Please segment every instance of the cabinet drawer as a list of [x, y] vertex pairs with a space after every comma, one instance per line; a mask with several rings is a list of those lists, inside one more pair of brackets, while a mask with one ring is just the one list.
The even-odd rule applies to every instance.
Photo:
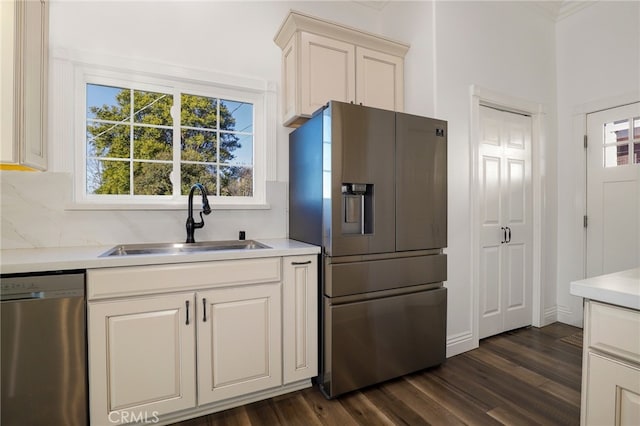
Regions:
[[640, 363], [640, 312], [620, 307], [589, 301], [587, 305], [588, 313], [588, 325], [586, 328], [587, 333], [585, 342], [589, 347], [612, 354], [624, 359]]
[[271, 282], [279, 282], [281, 278], [281, 257], [219, 261], [149, 266], [127, 267], [96, 269], [87, 271], [87, 296], [88, 300], [180, 291], [187, 289], [191, 291], [230, 285], [238, 285]]

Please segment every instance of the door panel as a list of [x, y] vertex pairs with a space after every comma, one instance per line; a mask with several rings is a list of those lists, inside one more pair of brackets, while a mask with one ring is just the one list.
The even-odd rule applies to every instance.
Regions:
[[[324, 229], [331, 229], [330, 234], [325, 234], [325, 246], [330, 256], [375, 253], [395, 252], [395, 230], [392, 224], [395, 222], [394, 194], [395, 112], [342, 103], [332, 102], [330, 109], [325, 111], [330, 114], [330, 127], [331, 137], [324, 140], [326, 146], [330, 142], [331, 168], [331, 221], [333, 226]], [[343, 184], [362, 184], [367, 186], [364, 217], [366, 226], [364, 234], [356, 233], [345, 225], [345, 200], [343, 200]]]
[[396, 198], [396, 250], [401, 251], [447, 247], [447, 122], [400, 113], [396, 116], [396, 158], [395, 162], [396, 178], [395, 184]]
[[531, 212], [532, 208], [531, 189], [531, 117], [480, 106], [480, 145], [479, 168], [480, 198], [479, 299], [480, 303], [479, 336], [481, 338], [531, 324], [532, 314], [532, 266], [531, 247], [533, 238]]
[[386, 54], [381, 52], [360, 47], [356, 47], [356, 102], [367, 106], [398, 111], [402, 111], [404, 103], [403, 95], [404, 90], [403, 83], [403, 59], [396, 56]]
[[280, 385], [282, 380], [281, 373], [281, 288], [280, 283], [266, 284], [224, 288], [197, 293], [197, 306], [204, 308], [198, 311], [197, 319], [198, 349], [198, 405], [217, 401]]
[[519, 223], [524, 223], [526, 220], [525, 214], [526, 210], [526, 196], [527, 192], [525, 187], [525, 175], [524, 177], [525, 165], [523, 160], [508, 159], [508, 169], [508, 223], [512, 224]]
[[493, 225], [494, 226], [498, 225], [500, 221], [500, 192], [501, 158], [487, 156], [482, 159], [481, 176], [482, 187], [481, 188], [481, 196], [483, 208], [482, 212], [483, 214], [482, 222], [483, 226]]
[[498, 333], [502, 326], [502, 290], [500, 285], [501, 262], [500, 249], [499, 245], [482, 247], [480, 255], [480, 278], [479, 287], [480, 309], [480, 317], [483, 328], [488, 335], [494, 334]]
[[524, 274], [525, 270], [526, 256], [526, 251], [523, 244], [512, 244], [506, 245], [507, 257], [507, 263], [509, 266], [507, 286], [507, 301], [506, 308], [511, 311], [524, 307], [527, 301], [525, 297], [526, 293], [526, 278]]
[[195, 406], [195, 324], [193, 320], [194, 293], [185, 293], [148, 297], [129, 300], [88, 303], [89, 364], [91, 403], [90, 409], [92, 421], [106, 421], [110, 413], [125, 411], [137, 416], [141, 413], [167, 413]]
[[588, 137], [587, 160], [587, 209], [588, 225], [586, 233], [587, 244], [586, 255], [586, 273], [587, 277], [610, 273], [635, 267], [640, 265], [640, 102], [587, 115], [587, 133]]
[[311, 116], [316, 110], [325, 105], [328, 101], [333, 100], [347, 102], [355, 100], [355, 49], [354, 45], [318, 35], [301, 32], [301, 83], [303, 87], [300, 91], [302, 113]]

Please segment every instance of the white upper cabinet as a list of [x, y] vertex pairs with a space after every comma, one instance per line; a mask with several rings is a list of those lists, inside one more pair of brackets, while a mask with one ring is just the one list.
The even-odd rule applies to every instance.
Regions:
[[283, 122], [285, 126], [296, 127], [302, 124], [319, 108], [331, 100], [348, 102], [397, 111], [403, 111], [404, 105], [403, 67], [405, 54], [408, 50], [408, 45], [355, 29], [292, 11], [284, 21], [274, 40], [282, 50], [282, 80]]
[[2, 58], [0, 65], [0, 140], [2, 140], [0, 158], [3, 168], [30, 168], [42, 170], [47, 169], [47, 95], [48, 63], [48, 2], [44, 0], [11, 0], [0, 2], [0, 23]]

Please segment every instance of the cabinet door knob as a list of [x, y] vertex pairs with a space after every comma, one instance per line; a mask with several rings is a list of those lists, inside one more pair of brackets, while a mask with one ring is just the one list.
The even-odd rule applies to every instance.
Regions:
[[186, 313], [186, 325], [189, 325], [189, 300], [185, 301]]
[[203, 298], [203, 322], [205, 322], [207, 321], [206, 312], [206, 298]]

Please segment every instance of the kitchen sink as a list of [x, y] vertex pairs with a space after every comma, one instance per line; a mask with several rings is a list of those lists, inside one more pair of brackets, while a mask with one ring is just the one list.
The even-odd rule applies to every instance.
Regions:
[[107, 251], [98, 257], [122, 256], [155, 254], [160, 255], [170, 255], [196, 253], [213, 251], [240, 250], [269, 249], [270, 247], [253, 240], [227, 240], [223, 241], [214, 241], [190, 243], [161, 243], [139, 244], [128, 244], [118, 245]]

